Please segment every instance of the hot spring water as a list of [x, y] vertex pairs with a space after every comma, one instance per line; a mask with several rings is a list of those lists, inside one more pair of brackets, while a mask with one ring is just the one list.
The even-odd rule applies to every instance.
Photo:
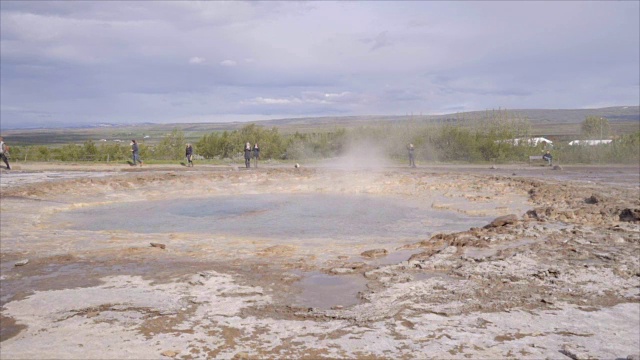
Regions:
[[[136, 233], [197, 233], [235, 237], [255, 237], [280, 243], [290, 243], [301, 247], [332, 243], [378, 247], [384, 246], [392, 252], [388, 256], [367, 261], [374, 266], [395, 263], [405, 260], [418, 250], [392, 251], [399, 246], [427, 239], [434, 233], [460, 231], [485, 224], [492, 218], [484, 217], [472, 217], [452, 211], [433, 210], [430, 202], [395, 197], [365, 195], [308, 194], [261, 194], [255, 195], [212, 196], [206, 198], [127, 202], [78, 209], [56, 214], [52, 219], [73, 229], [96, 231], [124, 230]], [[333, 276], [317, 272], [299, 273], [301, 280], [296, 284], [302, 293], [291, 302], [307, 306], [328, 308], [337, 305], [352, 305], [358, 302], [357, 293], [366, 289], [366, 280], [358, 275]]]
[[431, 208], [431, 204], [410, 199], [364, 195], [303, 194], [299, 195], [262, 194], [250, 195], [219, 196], [194, 199], [182, 199], [136, 202], [127, 202], [75, 210], [59, 214], [59, 220], [66, 221], [73, 230], [123, 230], [139, 233], [165, 233], [169, 232], [202, 233], [246, 237], [259, 237], [293, 241], [311, 238], [327, 238], [339, 241], [357, 241], [364, 238], [401, 239], [423, 239], [430, 234], [442, 231], [459, 231], [486, 224], [488, 217], [470, 217], [454, 212], [439, 211]]

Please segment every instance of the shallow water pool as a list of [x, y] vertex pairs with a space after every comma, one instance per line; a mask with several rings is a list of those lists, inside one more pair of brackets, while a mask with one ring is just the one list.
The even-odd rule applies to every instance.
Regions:
[[458, 231], [485, 224], [489, 219], [485, 217], [472, 217], [458, 213], [431, 209], [432, 204], [410, 199], [365, 195], [302, 194], [298, 195], [262, 194], [258, 195], [218, 196], [199, 199], [182, 199], [140, 202], [127, 202], [75, 210], [57, 214], [53, 220], [65, 223], [72, 229], [83, 230], [123, 230], [139, 233], [158, 233], [177, 232], [219, 234], [223, 235], [286, 239], [325, 238], [340, 240], [359, 239], [363, 237], [380, 238], [413, 238], [440, 231]]

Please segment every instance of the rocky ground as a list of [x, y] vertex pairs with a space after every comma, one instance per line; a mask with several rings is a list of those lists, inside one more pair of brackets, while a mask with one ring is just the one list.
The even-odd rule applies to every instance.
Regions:
[[[640, 176], [637, 167], [446, 166], [345, 170], [321, 166], [309, 167], [267, 166], [249, 170], [220, 166], [123, 168], [118, 166], [25, 164], [1, 173], [0, 357], [4, 359], [87, 358], [410, 358], [637, 359], [640, 354]], [[119, 229], [95, 231], [73, 229], [73, 211], [93, 209], [119, 203], [143, 204], [155, 200], [212, 198], [240, 194], [365, 194], [420, 201], [436, 210], [495, 220], [461, 231], [426, 232], [423, 237], [408, 240], [343, 242], [327, 240], [298, 242], [259, 237], [193, 233], [186, 231], [141, 233]]]

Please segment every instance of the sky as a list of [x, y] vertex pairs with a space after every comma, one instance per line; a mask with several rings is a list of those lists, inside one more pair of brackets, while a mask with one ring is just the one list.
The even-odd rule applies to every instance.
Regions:
[[333, 116], [439, 114], [492, 109], [564, 109], [638, 105], [640, 101], [640, 1], [585, 1], [549, 2], [500, 1], [496, 2], [398, 1], [225, 2], [221, 1], [0, 1], [0, 128], [59, 127], [75, 125], [250, 121], [284, 118]]

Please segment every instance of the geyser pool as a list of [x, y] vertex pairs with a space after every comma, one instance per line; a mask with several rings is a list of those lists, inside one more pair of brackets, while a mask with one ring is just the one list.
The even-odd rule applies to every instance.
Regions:
[[435, 232], [465, 230], [471, 227], [485, 224], [489, 219], [485, 217], [472, 217], [454, 212], [434, 210], [429, 202], [386, 196], [312, 193], [308, 194], [270, 194], [215, 196], [205, 198], [126, 202], [83, 208], [57, 214], [53, 220], [66, 223], [71, 229], [96, 231], [107, 230], [124, 230], [136, 233], [161, 233], [174, 232], [218, 234], [222, 235], [286, 239], [327, 238], [338, 240], [361, 239], [365, 237], [389, 239], [394, 238], [422, 238]]

